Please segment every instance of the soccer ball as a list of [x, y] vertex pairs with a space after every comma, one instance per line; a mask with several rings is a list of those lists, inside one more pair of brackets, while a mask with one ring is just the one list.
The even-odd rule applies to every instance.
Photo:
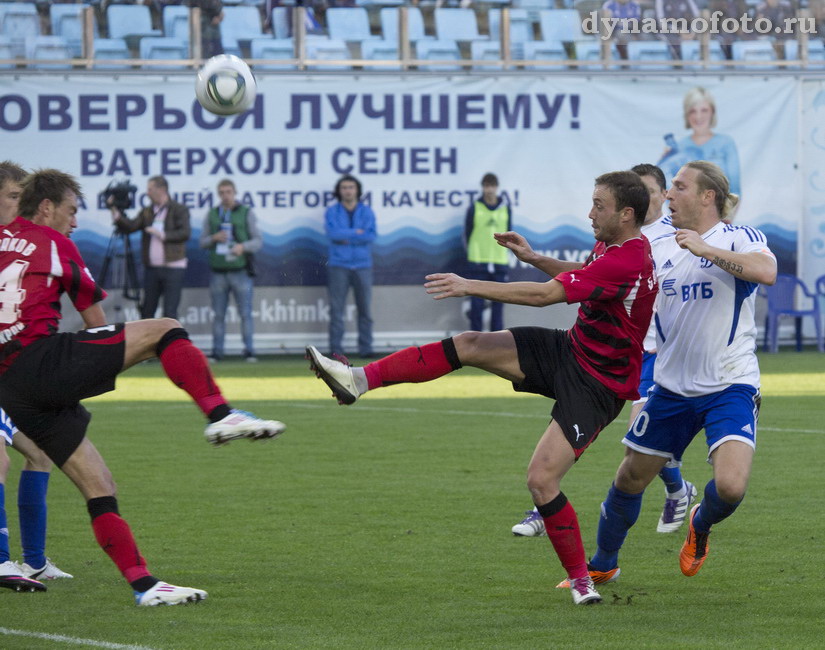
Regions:
[[254, 103], [257, 92], [257, 84], [249, 66], [241, 59], [235, 56], [222, 54], [209, 59], [199, 71], [196, 80], [196, 97], [203, 108], [216, 115], [225, 116], [241, 113], [251, 108]]

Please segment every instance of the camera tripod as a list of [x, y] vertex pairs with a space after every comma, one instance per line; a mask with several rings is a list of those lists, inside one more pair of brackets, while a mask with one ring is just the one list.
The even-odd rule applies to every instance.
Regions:
[[130, 235], [115, 227], [110, 237], [100, 273], [100, 285], [105, 288], [110, 266], [113, 270], [113, 288], [121, 288], [123, 298], [140, 303], [140, 289], [134, 257], [131, 246]]

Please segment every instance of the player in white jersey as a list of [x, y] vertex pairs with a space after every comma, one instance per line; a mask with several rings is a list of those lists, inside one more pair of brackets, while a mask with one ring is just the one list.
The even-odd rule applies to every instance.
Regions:
[[714, 476], [705, 487], [703, 500], [691, 510], [688, 535], [680, 553], [680, 569], [685, 576], [694, 576], [706, 560], [710, 527], [731, 515], [745, 496], [755, 448], [756, 426], [760, 400], [754, 310], [756, 284], [774, 284], [776, 277], [776, 260], [761, 231], [722, 222], [739, 198], [729, 193], [729, 182], [719, 167], [706, 161], [695, 161], [682, 166], [667, 194], [676, 234], [661, 241], [656, 255], [660, 294], [654, 319], [657, 332], [658, 356], [655, 366], [655, 388], [623, 441], [629, 447], [601, 509], [597, 540], [598, 548], [590, 563], [594, 584], [614, 581], [619, 575], [618, 554], [629, 529], [638, 517], [644, 490], [668, 460], [679, 460], [694, 436], [704, 427]]

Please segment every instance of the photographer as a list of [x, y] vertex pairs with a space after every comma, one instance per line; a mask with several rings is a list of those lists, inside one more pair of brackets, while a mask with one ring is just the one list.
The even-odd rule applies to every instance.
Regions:
[[191, 235], [189, 211], [187, 207], [170, 199], [167, 180], [162, 176], [153, 176], [148, 180], [146, 192], [153, 205], [142, 208], [135, 218], [131, 219], [125, 216], [114, 196], [110, 195], [107, 199], [113, 218], [114, 224], [124, 232], [131, 233], [140, 230], [142, 234], [141, 255], [144, 268], [144, 296], [141, 312], [141, 318], [154, 318], [161, 296], [163, 297], [163, 317], [176, 318], [181, 295], [187, 263], [186, 254], [186, 243]]

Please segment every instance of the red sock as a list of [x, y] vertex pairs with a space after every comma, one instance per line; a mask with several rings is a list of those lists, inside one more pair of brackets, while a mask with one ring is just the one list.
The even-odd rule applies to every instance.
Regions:
[[371, 363], [364, 367], [369, 389], [405, 382], [410, 383], [419, 383], [429, 381], [440, 377], [461, 367], [451, 338], [444, 341], [417, 347], [410, 347], [399, 351], [377, 361]]
[[575, 579], [588, 576], [587, 563], [576, 513], [572, 506], [565, 498], [564, 506], [557, 512], [548, 516], [544, 516], [545, 530], [558, 556], [570, 579]]
[[171, 381], [189, 394], [207, 417], [217, 407], [227, 403], [214, 379], [204, 354], [187, 339], [177, 339], [168, 344], [160, 355], [160, 360], [164, 370]]
[[130, 583], [142, 577], [152, 576], [146, 567], [146, 562], [139, 552], [128, 523], [117, 514], [113, 512], [107, 512], [96, 517], [92, 521], [92, 525], [97, 542], [114, 562], [126, 580]]

